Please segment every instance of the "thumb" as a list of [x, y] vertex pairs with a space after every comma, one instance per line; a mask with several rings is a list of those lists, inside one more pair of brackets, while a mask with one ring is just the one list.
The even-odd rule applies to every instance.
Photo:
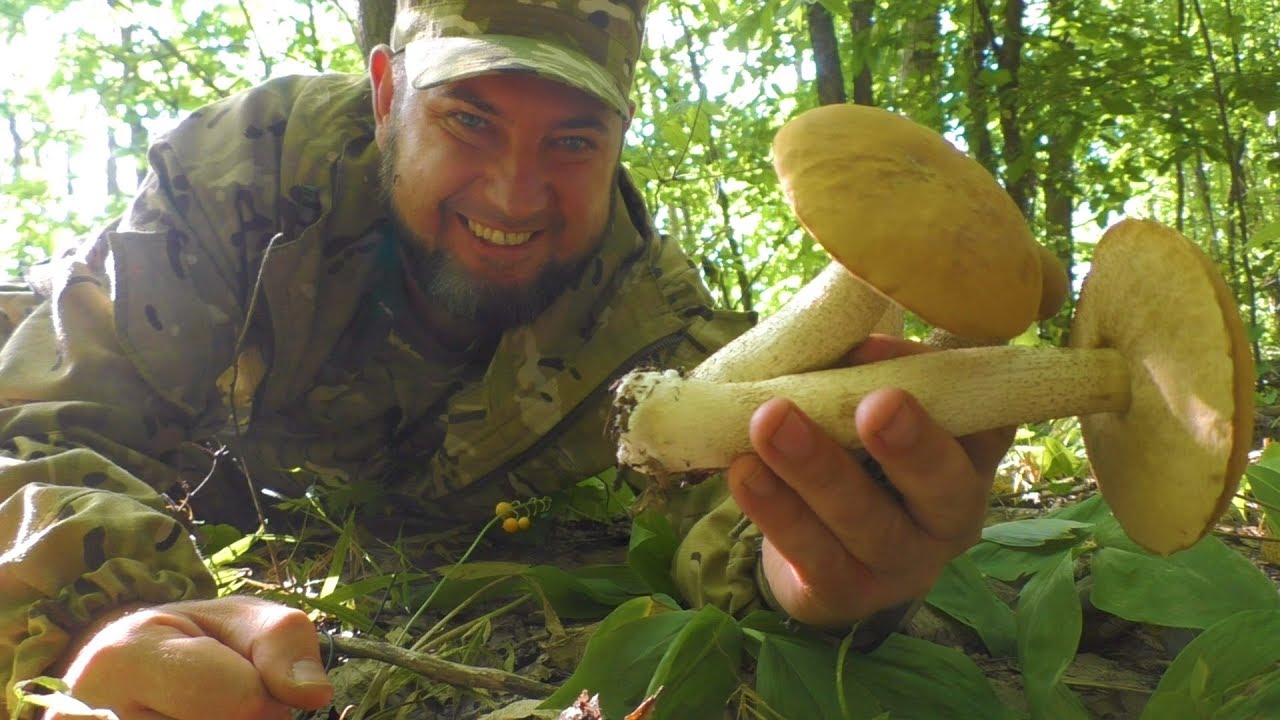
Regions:
[[271, 695], [281, 702], [296, 708], [319, 709], [331, 701], [333, 690], [320, 659], [319, 644], [314, 624], [301, 611], [254, 598], [230, 597], [206, 602], [211, 608], [204, 608], [195, 618], [205, 631], [246, 658], [253, 664]]

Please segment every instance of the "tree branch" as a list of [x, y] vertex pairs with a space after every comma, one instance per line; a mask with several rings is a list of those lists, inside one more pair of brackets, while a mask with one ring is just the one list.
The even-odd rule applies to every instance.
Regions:
[[336, 636], [320, 633], [319, 638], [323, 648], [330, 643], [339, 652], [348, 656], [375, 660], [409, 670], [431, 680], [457, 687], [479, 688], [504, 692], [535, 699], [549, 697], [559, 688], [495, 668], [474, 667], [442, 659], [434, 655], [405, 649], [379, 641], [362, 638]]

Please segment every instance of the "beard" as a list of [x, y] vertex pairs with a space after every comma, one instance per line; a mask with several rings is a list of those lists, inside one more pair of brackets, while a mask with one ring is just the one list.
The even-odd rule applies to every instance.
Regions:
[[[408, 226], [393, 197], [392, 188], [400, 179], [395, 170], [398, 153], [397, 134], [393, 126], [389, 130], [380, 168], [380, 194], [389, 214], [395, 239], [400, 248], [407, 276], [430, 302], [458, 320], [470, 322], [490, 331], [499, 331], [531, 322], [580, 277], [588, 262], [603, 242], [607, 227], [600, 230], [588, 245], [594, 250], [569, 262], [548, 262], [530, 282], [521, 287], [502, 287], [483, 282], [471, 275], [457, 259], [442, 249], [430, 250], [426, 239]], [[609, 218], [613, 216], [615, 199], [611, 195]]]

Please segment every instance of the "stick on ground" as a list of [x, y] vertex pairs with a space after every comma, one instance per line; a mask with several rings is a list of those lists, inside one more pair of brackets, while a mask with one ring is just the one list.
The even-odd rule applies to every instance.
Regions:
[[442, 659], [433, 655], [404, 649], [384, 642], [362, 638], [334, 636], [321, 633], [320, 641], [323, 649], [330, 641], [337, 651], [348, 656], [375, 660], [413, 671], [429, 679], [458, 687], [480, 688], [505, 692], [528, 698], [540, 699], [551, 696], [558, 688], [511, 673], [493, 668], [478, 668]]

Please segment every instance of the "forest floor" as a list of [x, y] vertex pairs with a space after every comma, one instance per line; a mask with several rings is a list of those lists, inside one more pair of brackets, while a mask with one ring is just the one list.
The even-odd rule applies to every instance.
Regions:
[[[1174, 657], [1196, 636], [1196, 632], [1132, 623], [1090, 608], [1088, 575], [1077, 581], [1084, 609], [1082, 634], [1077, 656], [1065, 673], [1065, 682], [1085, 704], [1091, 716], [1100, 720], [1136, 720]], [[484, 636], [453, 652], [472, 666], [505, 668], [518, 675], [559, 687], [573, 673], [598, 622], [576, 623], [549, 619], [533, 603], [489, 618]], [[559, 710], [533, 710], [537, 703], [518, 695], [411, 682], [402, 677], [386, 695], [383, 710], [366, 717], [513, 720], [559, 717]], [[630, 527], [626, 522], [605, 523], [583, 521], [559, 523], [538, 545], [509, 556], [499, 547], [489, 549], [481, 559], [552, 565], [565, 569], [601, 563], [625, 563]], [[975, 631], [925, 604], [904, 628], [906, 634], [963, 651], [982, 669], [1000, 700], [1021, 715], [1027, 712], [1017, 658], [991, 658]], [[372, 660], [353, 659], [340, 663], [331, 674], [340, 690], [332, 708], [306, 717], [328, 720], [353, 718], [348, 706], [358, 703], [382, 665]], [[1257, 528], [1220, 526], [1218, 536], [1257, 565], [1280, 590], [1280, 553], [1262, 558], [1267, 543], [1247, 539]], [[1043, 508], [993, 508], [988, 524], [1043, 515]], [[996, 593], [1012, 600], [1017, 594], [1013, 587], [1000, 587]], [[493, 603], [470, 610], [472, 616], [493, 610]], [[749, 685], [751, 668], [747, 667], [742, 681]], [[591, 714], [571, 715], [572, 711], [563, 717], [591, 718]], [[586, 689], [607, 694], [609, 687]]]

